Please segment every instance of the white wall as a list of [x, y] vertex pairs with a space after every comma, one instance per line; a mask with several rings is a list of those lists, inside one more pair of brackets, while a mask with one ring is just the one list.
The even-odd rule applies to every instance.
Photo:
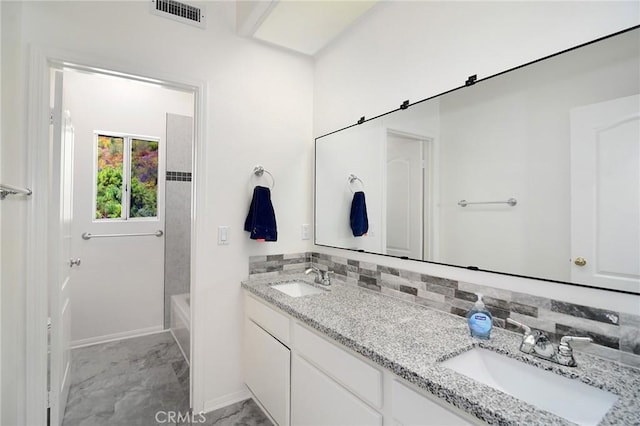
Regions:
[[[377, 6], [353, 28], [316, 57], [314, 112], [314, 133], [321, 135], [353, 123], [363, 115], [371, 117], [396, 108], [406, 99], [415, 101], [462, 85], [469, 75], [476, 74], [481, 78], [632, 26], [640, 23], [640, 2], [432, 2], [385, 2]], [[459, 280], [523, 291], [578, 303], [636, 313], [640, 310], [640, 297], [580, 288], [429, 264], [396, 260], [372, 255], [356, 254], [358, 259], [407, 268]], [[318, 248], [320, 252], [340, 254], [338, 249]]]
[[[163, 238], [139, 237], [83, 240], [80, 236], [85, 232], [97, 234], [140, 233], [164, 230], [165, 214], [164, 210], [166, 149], [166, 112], [192, 116], [194, 105], [193, 94], [119, 78], [67, 70], [64, 74], [64, 108], [70, 111], [74, 130], [74, 168], [72, 240], [72, 257], [81, 257], [82, 264], [72, 271], [71, 292], [71, 344], [83, 344], [121, 336], [162, 329], [164, 298], [164, 250], [165, 242]], [[94, 221], [95, 149], [95, 130], [160, 138], [159, 160], [158, 201], [159, 209], [157, 219], [118, 221]]]
[[[28, 201], [16, 197], [12, 197], [0, 202], [1, 227], [2, 231], [1, 246], [2, 256], [1, 265], [2, 285], [0, 299], [2, 303], [1, 311], [2, 363], [1, 369], [2, 379], [2, 416], [0, 424], [23, 424], [25, 403], [24, 368], [23, 362], [26, 353], [24, 328], [25, 320], [25, 296], [24, 243], [26, 236], [24, 221]], [[24, 166], [26, 151], [24, 135], [25, 128], [20, 115], [26, 102], [21, 95], [24, 81], [20, 78], [23, 72], [22, 66], [25, 53], [21, 48], [20, 24], [22, 17], [22, 9], [11, 3], [2, 2], [1, 42], [2, 46], [1, 98], [2, 106], [2, 129], [0, 149], [1, 171], [1, 181], [19, 186], [23, 185], [28, 186], [28, 172]]]
[[464, 2], [432, 1], [411, 1], [407, 2], [381, 2], [341, 37], [316, 56], [314, 111], [314, 135], [321, 135], [354, 123], [362, 116], [372, 117], [396, 108], [406, 99], [414, 101], [463, 85], [468, 76], [475, 74], [482, 78], [640, 23], [639, 3], [634, 1], [543, 1], [504, 2], [500, 1], [470, 1]]
[[[194, 254], [197, 263], [193, 301], [196, 354], [203, 354], [195, 363], [196, 411], [222, 403], [244, 390], [240, 363], [242, 310], [239, 282], [248, 276], [248, 255], [306, 251], [310, 245], [300, 239], [300, 224], [311, 223], [312, 187], [312, 61], [308, 58], [275, 49], [235, 36], [235, 4], [231, 2], [207, 3], [207, 29], [203, 30], [150, 14], [148, 2], [26, 2], [21, 4], [23, 18], [18, 31], [7, 35], [19, 36], [20, 54], [25, 54], [28, 44], [64, 49], [97, 61], [101, 64], [152, 76], [205, 82], [207, 91], [205, 101], [205, 169], [196, 172], [204, 195], [197, 200], [196, 222], [197, 244]], [[272, 196], [278, 222], [279, 242], [260, 244], [250, 240], [242, 228], [249, 204], [251, 192], [251, 172], [255, 164], [262, 164], [276, 177], [277, 185]], [[15, 176], [25, 176], [28, 160], [23, 149], [25, 137], [19, 132], [16, 138], [3, 139], [3, 161], [13, 165], [12, 171], [21, 170]], [[216, 245], [216, 230], [219, 225], [231, 225], [230, 246]], [[3, 358], [3, 372], [8, 366], [19, 377], [25, 369], [20, 357], [9, 354], [10, 360]], [[14, 424], [20, 410], [14, 406], [3, 407], [3, 424]], [[15, 256], [17, 270], [9, 279], [15, 279], [17, 291], [23, 292], [20, 264], [24, 268], [24, 257]], [[3, 227], [7, 224], [24, 233], [24, 218], [15, 216], [3, 217]], [[24, 300], [19, 296], [5, 299], [3, 293], [3, 305], [15, 304], [16, 316], [24, 310]], [[26, 69], [21, 65], [11, 81], [18, 88], [23, 88]], [[22, 109], [16, 108], [15, 124], [22, 127], [25, 119]], [[24, 102], [24, 89], [12, 95], [11, 102]], [[6, 387], [3, 379], [3, 390], [19, 395], [19, 389]], [[11, 153], [10, 159], [4, 156], [4, 149]], [[15, 351], [25, 350], [21, 345]]]

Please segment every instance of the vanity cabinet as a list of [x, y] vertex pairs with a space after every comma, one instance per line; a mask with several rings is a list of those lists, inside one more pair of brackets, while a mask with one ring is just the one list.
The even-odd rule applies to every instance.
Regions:
[[251, 295], [245, 293], [244, 367], [246, 384], [257, 400], [279, 426], [322, 425], [327, 426], [350, 425], [467, 425], [478, 424], [471, 417], [454, 407], [406, 384], [393, 373], [378, 366], [339, 345], [320, 333], [301, 324], [295, 319], [272, 308]]

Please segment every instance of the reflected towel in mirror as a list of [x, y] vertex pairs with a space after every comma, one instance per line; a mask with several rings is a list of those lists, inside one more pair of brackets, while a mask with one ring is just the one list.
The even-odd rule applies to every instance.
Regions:
[[250, 238], [255, 240], [268, 241], [277, 241], [277, 230], [275, 212], [270, 197], [270, 189], [262, 186], [256, 186], [253, 191], [253, 195], [244, 227], [245, 231], [250, 232]]
[[354, 236], [357, 237], [365, 235], [368, 231], [368, 222], [367, 211], [364, 192], [358, 191], [353, 194], [350, 215], [350, 225]]

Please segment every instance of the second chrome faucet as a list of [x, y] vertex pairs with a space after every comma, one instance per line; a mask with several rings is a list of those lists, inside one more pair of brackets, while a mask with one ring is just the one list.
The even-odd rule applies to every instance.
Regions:
[[522, 352], [566, 366], [575, 367], [577, 364], [574, 357], [572, 348], [568, 343], [572, 341], [585, 342], [592, 342], [592, 339], [588, 337], [565, 336], [561, 338], [560, 344], [556, 348], [543, 331], [533, 330], [526, 325], [507, 317], [506, 321], [511, 324], [521, 328], [524, 332], [520, 348]]

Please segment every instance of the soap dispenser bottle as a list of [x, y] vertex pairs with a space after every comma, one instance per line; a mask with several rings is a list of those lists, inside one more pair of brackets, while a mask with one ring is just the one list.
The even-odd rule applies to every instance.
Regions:
[[490, 338], [490, 334], [492, 327], [492, 316], [485, 306], [482, 300], [482, 294], [476, 293], [478, 298], [473, 307], [468, 311], [467, 318], [471, 336], [480, 339], [487, 340]]

